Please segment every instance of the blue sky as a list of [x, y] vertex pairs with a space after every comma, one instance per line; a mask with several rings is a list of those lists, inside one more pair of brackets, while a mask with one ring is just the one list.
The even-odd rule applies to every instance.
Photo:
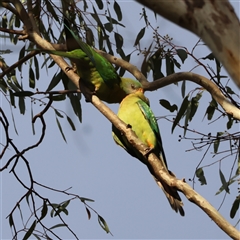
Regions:
[[[97, 221], [96, 215], [92, 212], [92, 217], [89, 221], [84, 207], [77, 199], [69, 204], [69, 216], [63, 216], [65, 220], [81, 239], [228, 239], [229, 237], [217, 227], [215, 223], [199, 208], [190, 202], [181, 194], [184, 204], [185, 218], [172, 211], [162, 191], [158, 188], [146, 167], [115, 144], [111, 135], [111, 124], [90, 104], [82, 100], [83, 118], [83, 123], [79, 124], [68, 101], [62, 103], [54, 102], [54, 107], [64, 110], [74, 121], [77, 131], [73, 132], [65, 119], [60, 119], [67, 141], [67, 145], [63, 140], [56, 124], [54, 111], [50, 109], [45, 115], [47, 126], [46, 136], [42, 144], [36, 149], [25, 154], [29, 161], [36, 181], [63, 190], [72, 187], [70, 191], [83, 197], [94, 199], [94, 203], [89, 203], [107, 222], [113, 235], [107, 234], [102, 230]], [[191, 142], [186, 140], [178, 143], [178, 135], [183, 133], [181, 129], [176, 128], [173, 135], [171, 132], [171, 123], [163, 119], [158, 120], [169, 168], [180, 178], [191, 179], [197, 166], [205, 151], [185, 151], [192, 148]], [[9, 239], [12, 237], [6, 217], [21, 196], [25, 192], [11, 173], [4, 171], [1, 175], [1, 239]], [[13, 140], [20, 150], [38, 140], [40, 123], [36, 122], [36, 135], [32, 136], [31, 123], [30, 100], [27, 100], [25, 116], [20, 115], [18, 109], [14, 109], [16, 123], [19, 134], [15, 134], [12, 126], [10, 130], [10, 135]], [[142, 6], [132, 1], [119, 1], [122, 7], [128, 31], [124, 40], [124, 47], [126, 51], [131, 51], [137, 33], [144, 25], [143, 21], [138, 21]], [[221, 185], [217, 165], [204, 169], [208, 184], [202, 187], [196, 179], [195, 189], [215, 207], [219, 208], [224, 194], [214, 196]], [[169, 112], [159, 105], [159, 99], [165, 99], [180, 106], [182, 99], [180, 90], [175, 84], [152, 92], [145, 93], [150, 100], [152, 109], [157, 117], [169, 115]], [[190, 50], [199, 39], [189, 32], [159, 17], [156, 25], [161, 26], [159, 31], [161, 35], [167, 34], [172, 37], [175, 44], [181, 46], [187, 46]], [[212, 100], [210, 96], [206, 91], [204, 95], [205, 99], [190, 127], [199, 131], [214, 132], [226, 130], [226, 119], [215, 124], [208, 125], [206, 119], [202, 121], [207, 104]], [[233, 184], [230, 189], [231, 195], [228, 195], [220, 212], [231, 224], [235, 225], [236, 219], [230, 219], [229, 212], [233, 201], [237, 193], [237, 184]], [[48, 75], [43, 68], [38, 85], [39, 88], [46, 89], [57, 68], [50, 69]], [[22, 45], [12, 46], [2, 41], [1, 49], [10, 48], [15, 52], [10, 56], [3, 56], [8, 63], [14, 62], [9, 58], [17, 58]], [[39, 190], [54, 202], [59, 203], [70, 198], [43, 189]], [[24, 165], [20, 163], [16, 171], [27, 184], [28, 181], [27, 173]], [[64, 239], [73, 239], [72, 235], [63, 228], [58, 228], [57, 233]], [[182, 67], [181, 71], [189, 71], [195, 64], [190, 58]], [[9, 106], [4, 97], [1, 97], [0, 102], [10, 120]], [[204, 57], [209, 53], [208, 49], [202, 47], [196, 50], [196, 55]], [[230, 169], [229, 164], [234, 160], [230, 158], [221, 165], [228, 175]], [[49, 217], [45, 222], [50, 226], [60, 222]], [[10, 149], [2, 160], [1, 165], [14, 153]], [[239, 2], [232, 2], [236, 12], [239, 17]], [[139, 67], [140, 61], [137, 56], [130, 61]], [[36, 103], [34, 114], [38, 113], [43, 107]], [[27, 76], [24, 72], [22, 81], [27, 87], [28, 83]], [[204, 161], [204, 165], [213, 159], [209, 153]], [[204, 71], [198, 68], [193, 72], [206, 75]], [[109, 105], [116, 113], [119, 105]], [[25, 200], [21, 208], [28, 212]], [[194, 88], [198, 85], [188, 84], [187, 89]], [[16, 214], [16, 220], [21, 227], [20, 217]], [[230, 131], [233, 132], [238, 131], [237, 126]], [[142, 44], [147, 44], [146, 38]]]

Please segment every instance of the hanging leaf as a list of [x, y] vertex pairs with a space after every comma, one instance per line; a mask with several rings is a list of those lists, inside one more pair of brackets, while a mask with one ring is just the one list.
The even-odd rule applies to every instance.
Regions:
[[225, 178], [220, 168], [219, 171], [219, 172], [222, 185], [225, 191], [229, 194], [230, 194], [229, 187], [228, 188], [228, 183], [227, 183]]
[[57, 116], [61, 118], [65, 118], [64, 117], [58, 110], [54, 109]]
[[171, 112], [174, 112], [176, 109], [176, 112], [178, 108], [176, 104], [170, 105], [172, 104], [168, 103], [170, 102], [164, 99], [161, 99], [159, 102], [163, 107], [167, 109]]
[[236, 213], [239, 208], [240, 202], [240, 194], [239, 197], [238, 195], [233, 203], [230, 213], [230, 217], [233, 218], [235, 217]]
[[178, 55], [182, 62], [183, 64], [184, 62], [187, 58], [188, 57], [187, 52], [183, 49], [177, 49], [176, 52], [177, 50], [177, 55]]
[[30, 91], [20, 91], [18, 92], [14, 92], [13, 95], [19, 97], [31, 96], [35, 94], [34, 93]]
[[25, 240], [29, 239], [29, 238], [34, 230], [36, 226], [37, 222], [35, 219], [34, 221], [29, 229], [25, 235], [24, 234], [23, 240]]
[[51, 1], [46, 1], [46, 5], [48, 12], [52, 14], [53, 17], [58, 23], [59, 21], [58, 17], [53, 7], [50, 2]]
[[38, 61], [36, 57], [37, 56], [34, 56], [34, 60], [35, 70], [35, 75], [37, 80], [39, 80], [39, 75], [40, 77], [39, 72], [39, 66]]
[[86, 207], [85, 206], [87, 213], [89, 221], [91, 217], [91, 215], [90, 210]]
[[198, 168], [195, 173], [196, 173], [196, 177], [197, 175], [199, 182], [200, 180], [201, 185], [207, 185], [206, 179], [204, 175], [204, 172], [202, 168]]
[[56, 118], [57, 125], [63, 138], [65, 142], [67, 142], [64, 134], [60, 123], [57, 117]]
[[172, 128], [172, 133], [173, 131], [178, 123], [179, 123], [180, 120], [186, 111], [187, 108], [189, 104], [188, 96], [187, 95], [184, 99], [180, 108], [175, 119], [174, 120]]
[[170, 55], [166, 55], [165, 57], [166, 63], [166, 72], [167, 76], [170, 75], [174, 73], [174, 65], [173, 60], [168, 56]]
[[57, 75], [55, 73], [47, 89], [46, 88], [46, 92], [48, 92], [52, 90], [55, 86], [57, 86], [61, 79], [62, 74], [61, 70]]
[[117, 49], [121, 49], [123, 45], [123, 37], [119, 34], [115, 32], [114, 35]]
[[120, 21], [122, 20], [122, 14], [121, 9], [118, 3], [116, 2], [118, 1], [114, 1], [114, 5], [113, 6], [119, 22]]
[[41, 220], [46, 216], [48, 211], [47, 202], [46, 200], [43, 200], [43, 207], [42, 207], [40, 220]]
[[209, 54], [205, 57], [201, 58], [203, 59], [206, 60], [204, 59], [214, 60], [215, 58], [213, 54], [214, 53], [211, 53]]
[[183, 80], [182, 83], [181, 90], [182, 96], [184, 99], [185, 95], [186, 85], [186, 80]]
[[25, 104], [24, 97], [19, 97], [19, 105], [20, 113], [24, 115], [25, 113]]
[[61, 227], [65, 227], [67, 225], [60, 223], [62, 224], [57, 224], [49, 228], [52, 229]]
[[202, 93], [198, 93], [196, 96], [191, 99], [191, 107], [190, 111], [189, 120], [190, 121], [192, 120], [197, 110], [199, 105], [199, 101], [202, 96]]
[[70, 94], [70, 98], [71, 104], [75, 114], [77, 115], [80, 122], [82, 122], [82, 112], [81, 105], [79, 99], [77, 95], [72, 94], [71, 96]]
[[102, 0], [96, 0], [96, 2], [98, 6], [98, 7], [100, 10], [103, 9], [103, 4]]
[[29, 87], [31, 88], [35, 88], [35, 75], [31, 66], [29, 69]]
[[73, 131], [77, 130], [76, 129], [75, 126], [73, 122], [69, 116], [67, 116], [67, 119]]
[[217, 153], [220, 142], [220, 138], [219, 137], [225, 133], [222, 132], [217, 132], [216, 140], [214, 142], [214, 147], [213, 145], [214, 149], [214, 153]]
[[98, 216], [98, 221], [100, 225], [106, 232], [107, 233], [111, 232], [110, 231], [108, 226], [105, 220], [99, 215]]
[[139, 32], [135, 41], [134, 46], [138, 45], [140, 40], [141, 40], [145, 33], [145, 28], [146, 27], [142, 28]]

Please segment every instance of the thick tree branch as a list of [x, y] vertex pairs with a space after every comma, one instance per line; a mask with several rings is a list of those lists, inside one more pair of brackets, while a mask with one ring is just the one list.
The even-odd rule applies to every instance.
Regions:
[[165, 86], [181, 81], [186, 80], [194, 82], [199, 85], [206, 89], [212, 96], [222, 107], [226, 113], [232, 116], [236, 119], [240, 120], [240, 110], [227, 99], [222, 93], [216, 84], [211, 81], [205, 77], [198, 74], [193, 73], [189, 72], [181, 72], [172, 74], [168, 76], [152, 82], [148, 82], [142, 73], [135, 66], [130, 63], [102, 51], [97, 50], [97, 52], [103, 56], [112, 63], [127, 69], [130, 72], [142, 83], [145, 91], [153, 91]]
[[136, 0], [140, 3], [148, 7], [165, 18], [191, 31], [201, 37], [208, 46], [219, 61], [221, 62], [237, 85], [240, 89], [240, 61], [239, 30], [240, 24], [232, 6], [227, 0], [216, 1], [204, 0], [179, 0], [175, 1], [157, 0]]
[[192, 81], [206, 89], [212, 96], [221, 106], [225, 111], [228, 114], [232, 116], [236, 119], [240, 120], [240, 109], [239, 109], [234, 105], [224, 96], [215, 83], [214, 83], [208, 79], [201, 75], [189, 72], [178, 72], [180, 73], [175, 73], [163, 78], [156, 80], [153, 82], [144, 84], [144, 89], [146, 90], [153, 91], [165, 86], [181, 81], [186, 80]]

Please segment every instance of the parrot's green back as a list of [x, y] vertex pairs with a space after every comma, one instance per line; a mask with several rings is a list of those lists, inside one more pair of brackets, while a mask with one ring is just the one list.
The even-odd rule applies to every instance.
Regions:
[[[155, 116], [150, 108], [148, 99], [144, 96], [143, 91], [140, 89], [130, 94], [124, 98], [120, 105], [118, 113], [118, 117], [126, 123], [130, 125], [132, 129], [140, 140], [150, 148], [160, 160], [166, 169], [168, 170], [166, 159], [163, 149], [162, 142], [158, 125]], [[128, 153], [134, 157], [138, 158], [140, 161], [148, 166], [146, 159], [131, 145], [123, 134], [113, 125], [112, 127], [113, 133], [113, 137], [116, 143], [125, 149]], [[170, 204], [173, 209], [177, 212], [179, 211], [182, 216], [184, 216], [184, 211], [182, 207], [183, 204], [180, 197], [176, 191], [157, 179], [153, 176], [158, 185], [162, 188], [167, 197]], [[173, 175], [170, 171], [168, 172]]]
[[[137, 88], [141, 87], [141, 84], [133, 79], [123, 78], [120, 77], [111, 63], [106, 59], [95, 51], [92, 47], [85, 43], [79, 38], [70, 30], [70, 26], [69, 22], [65, 19], [64, 23], [64, 27], [66, 38], [66, 43], [68, 51], [69, 52], [65, 52], [65, 57], [68, 57], [77, 68], [77, 72], [81, 79], [89, 89], [97, 95], [100, 99], [109, 103], [120, 103], [125, 96], [133, 91]], [[55, 54], [60, 55], [59, 51], [55, 51], [54, 55]]]

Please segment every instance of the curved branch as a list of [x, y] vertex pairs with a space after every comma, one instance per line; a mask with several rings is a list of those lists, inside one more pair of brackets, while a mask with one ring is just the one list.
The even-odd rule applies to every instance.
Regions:
[[163, 78], [156, 80], [153, 82], [144, 84], [144, 90], [151, 91], [157, 90], [157, 89], [168, 85], [174, 83], [185, 80], [188, 80], [196, 83], [206, 89], [212, 96], [222, 107], [225, 111], [228, 114], [232, 116], [236, 119], [240, 120], [240, 110], [227, 99], [222, 93], [219, 89], [216, 84], [213, 83], [213, 82], [201, 75], [189, 72], [178, 72], [180, 73], [175, 73]]
[[229, 74], [240, 89], [240, 70], [239, 41], [239, 21], [231, 5], [228, 0], [214, 1], [207, 1], [203, 0], [199, 1], [191, 0], [180, 0], [172, 2], [173, 1], [159, 0], [138, 0], [136, 1], [148, 7], [158, 14], [182, 27], [187, 29], [194, 33], [203, 39], [213, 53], [226, 69]]
[[232, 116], [236, 119], [240, 120], [240, 110], [227, 99], [222, 93], [219, 89], [216, 84], [215, 84], [207, 78], [198, 74], [193, 73], [189, 72], [183, 72], [175, 73], [163, 78], [156, 80], [152, 82], [148, 82], [145, 77], [135, 66], [124, 60], [111, 55], [99, 50], [95, 50], [100, 54], [106, 58], [106, 59], [112, 63], [122, 67], [126, 69], [134, 75], [142, 84], [145, 91], [153, 91], [165, 86], [175, 83], [180, 81], [187, 80], [194, 82], [206, 89], [212, 96], [222, 107], [226, 113]]
[[[154, 153], [150, 153], [146, 159], [154, 172], [156, 177], [171, 187], [175, 187], [179, 191], [180, 191], [185, 195], [187, 199], [195, 204], [199, 207], [227, 234], [234, 239], [239, 239], [239, 232], [229, 223], [226, 220], [210, 203], [195, 191], [186, 183], [182, 180], [177, 179], [169, 174], [164, 168], [161, 162]], [[145, 158], [148, 153], [148, 147], [142, 143], [136, 136], [134, 132], [123, 122], [104, 104], [94, 95], [92, 97], [92, 104], [112, 123], [125, 135], [128, 140]], [[84, 89], [82, 91], [85, 95]]]

